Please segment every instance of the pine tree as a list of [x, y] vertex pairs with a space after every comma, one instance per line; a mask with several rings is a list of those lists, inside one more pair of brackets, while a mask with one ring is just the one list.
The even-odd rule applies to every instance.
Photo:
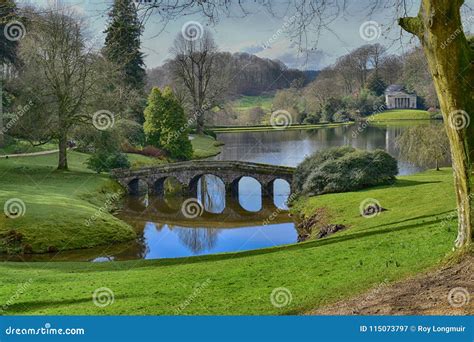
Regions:
[[107, 34], [105, 41], [104, 54], [106, 58], [117, 65], [121, 68], [125, 83], [138, 90], [142, 90], [145, 84], [145, 79], [146, 73], [144, 67], [143, 55], [140, 51], [142, 28], [137, 13], [136, 8], [131, 0], [115, 0], [113, 7], [109, 15], [110, 20], [109, 25], [105, 32]]

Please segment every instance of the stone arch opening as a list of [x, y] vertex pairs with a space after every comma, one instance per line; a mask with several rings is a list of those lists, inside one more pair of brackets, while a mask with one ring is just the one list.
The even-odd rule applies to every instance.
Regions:
[[273, 194], [273, 204], [278, 208], [288, 210], [288, 203], [289, 197], [291, 193], [291, 184], [285, 179], [279, 178], [275, 178], [271, 183]]
[[194, 176], [190, 181], [189, 186], [189, 192], [190, 196], [198, 199], [203, 205], [204, 209], [206, 212], [218, 214], [224, 211], [226, 204], [226, 186], [224, 180], [220, 177], [211, 173], [205, 173]]
[[162, 197], [164, 196], [173, 195], [177, 196], [183, 194], [183, 185], [176, 177], [172, 176], [165, 176], [167, 177], [162, 177], [154, 181], [152, 191], [151, 193], [156, 196]]
[[147, 182], [141, 179], [137, 178], [135, 178], [128, 182], [128, 188], [129, 194], [135, 196], [146, 195], [148, 192], [148, 186]]
[[253, 212], [257, 212], [262, 210], [263, 206], [262, 198], [263, 190], [263, 186], [256, 178], [248, 176], [244, 176], [236, 179], [231, 183], [231, 191], [233, 191], [233, 197], [238, 200], [241, 207], [247, 211]]

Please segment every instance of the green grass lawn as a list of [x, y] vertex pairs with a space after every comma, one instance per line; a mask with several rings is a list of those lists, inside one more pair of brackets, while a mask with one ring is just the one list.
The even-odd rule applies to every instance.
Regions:
[[205, 135], [191, 135], [192, 140], [191, 141], [193, 148], [193, 159], [200, 159], [209, 157], [214, 156], [220, 153], [222, 144], [214, 139], [215, 138]]
[[[385, 186], [357, 192], [324, 195], [307, 199], [301, 197], [292, 210], [312, 214], [316, 208], [326, 207], [332, 217], [331, 222], [344, 224], [350, 228], [325, 239], [291, 245], [254, 251], [178, 259], [100, 263], [78, 263], [62, 262], [40, 263], [21, 263], [5, 262], [0, 265], [2, 284], [0, 288], [0, 302], [6, 303], [24, 284], [28, 286], [6, 310], [5, 314], [103, 314], [108, 315], [175, 314], [179, 306], [184, 306], [180, 314], [287, 314], [298, 313], [357, 294], [384, 283], [401, 279], [425, 270], [438, 264], [451, 252], [456, 233], [454, 220], [444, 224], [444, 220], [455, 207], [451, 170], [443, 169], [400, 178], [393, 186]], [[388, 210], [373, 218], [362, 218], [359, 213], [359, 203], [368, 198], [376, 199]], [[93, 305], [92, 296], [95, 289], [106, 287], [114, 292], [114, 303], [104, 308]], [[271, 305], [270, 297], [273, 290], [282, 287], [291, 292], [291, 304], [280, 308]], [[10, 186], [9, 191], [20, 196], [25, 193]], [[9, 183], [17, 183], [19, 178], [4, 182], [1, 188]], [[64, 209], [57, 204], [56, 211], [57, 216]]]
[[413, 110], [390, 110], [380, 113], [374, 115], [368, 118], [373, 121], [380, 121], [403, 120], [430, 120], [431, 118], [430, 113], [424, 110]]
[[242, 96], [235, 100], [231, 102], [232, 107], [237, 111], [245, 111], [255, 107], [261, 107], [266, 113], [271, 111], [274, 95], [268, 95], [250, 96]]
[[43, 156], [0, 159], [0, 201], [2, 208], [7, 201], [14, 198], [23, 201], [25, 210], [23, 217], [9, 218], [2, 213], [0, 217], [0, 234], [4, 235], [13, 230], [23, 235], [20, 241], [14, 241], [10, 244], [0, 243], [0, 252], [8, 251], [13, 252], [26, 248], [30, 248], [36, 252], [46, 252], [49, 248], [58, 249], [70, 249], [88, 247], [133, 239], [136, 235], [130, 226], [105, 211], [88, 226], [86, 222], [97, 213], [99, 209], [105, 205], [107, 198], [107, 194], [117, 193], [120, 189], [117, 184], [109, 179], [107, 175], [98, 175], [85, 168], [84, 163], [89, 156], [76, 152], [69, 152], [69, 162], [70, 172], [60, 172], [55, 170], [58, 157], [57, 153]]

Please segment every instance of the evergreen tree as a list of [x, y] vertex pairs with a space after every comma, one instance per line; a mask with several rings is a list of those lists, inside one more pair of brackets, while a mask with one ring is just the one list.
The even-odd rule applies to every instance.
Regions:
[[[0, 4], [0, 35], [3, 37], [0, 40], [0, 64], [4, 64], [8, 63], [12, 64], [16, 64], [17, 60], [16, 48], [17, 48], [18, 41], [4, 37], [6, 25], [17, 19], [16, 6], [13, 0], [3, 0]], [[18, 33], [19, 34], [25, 33], [19, 31], [15, 29], [12, 34]]]
[[186, 160], [191, 158], [192, 154], [192, 146], [188, 138], [188, 132], [186, 124], [186, 117], [183, 109], [172, 92], [171, 88], [167, 87], [161, 92], [159, 88], [154, 87], [151, 92], [148, 99], [148, 104], [144, 113], [145, 118], [144, 129], [147, 144], [157, 147], [160, 147], [167, 151], [172, 158], [180, 160]]
[[145, 79], [146, 73], [144, 67], [143, 55], [140, 51], [140, 39], [142, 30], [135, 6], [131, 0], [115, 0], [112, 10], [109, 14], [110, 20], [109, 25], [105, 32], [107, 34], [105, 41], [104, 54], [106, 58], [120, 67], [124, 78], [125, 83], [135, 89], [142, 90], [145, 84]]
[[382, 78], [376, 73], [372, 75], [371, 75], [368, 81], [367, 85], [367, 89], [377, 96], [379, 96], [383, 95], [387, 87], [387, 86]]
[[191, 142], [189, 141], [186, 123], [186, 118], [183, 107], [179, 104], [170, 87], [166, 87], [163, 93], [166, 111], [164, 109], [160, 137], [160, 143], [163, 147], [170, 155], [173, 158], [180, 160], [187, 160], [191, 158], [193, 153]]
[[144, 129], [146, 144], [158, 147], [160, 146], [160, 136], [162, 120], [163, 116], [164, 104], [164, 100], [161, 92], [158, 87], [154, 87], [151, 92], [148, 98], [148, 103], [145, 109], [144, 114], [145, 120], [144, 125]]

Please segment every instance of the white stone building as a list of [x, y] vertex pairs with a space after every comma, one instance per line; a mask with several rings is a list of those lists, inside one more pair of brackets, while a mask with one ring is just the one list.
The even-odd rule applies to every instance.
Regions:
[[408, 93], [402, 85], [394, 85], [389, 85], [385, 91], [385, 100], [387, 109], [417, 109], [417, 98], [416, 94]]

